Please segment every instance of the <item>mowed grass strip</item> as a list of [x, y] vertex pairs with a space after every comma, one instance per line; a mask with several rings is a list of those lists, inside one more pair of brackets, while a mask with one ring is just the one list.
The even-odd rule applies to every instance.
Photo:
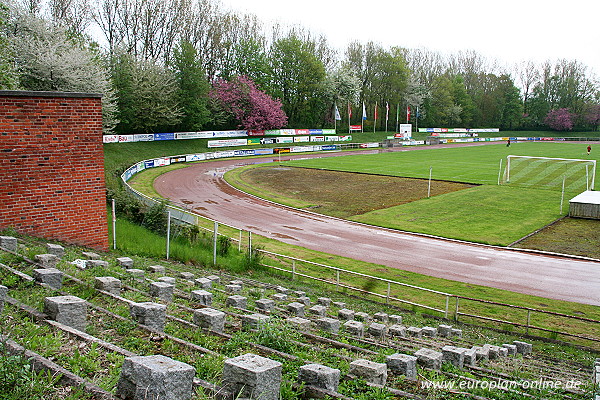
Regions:
[[[378, 226], [486, 244], [506, 246], [541, 228], [560, 217], [560, 201], [561, 193], [544, 190], [527, 189], [501, 186], [486, 185], [429, 198], [402, 205], [374, 211], [351, 218], [352, 220]], [[568, 205], [563, 205], [564, 212], [568, 211]]]

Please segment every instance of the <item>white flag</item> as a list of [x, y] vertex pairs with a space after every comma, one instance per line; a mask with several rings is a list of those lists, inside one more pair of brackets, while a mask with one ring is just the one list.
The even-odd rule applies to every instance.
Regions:
[[335, 104], [335, 108], [334, 112], [335, 116], [335, 120], [341, 120], [341, 116], [338, 108], [336, 102]]

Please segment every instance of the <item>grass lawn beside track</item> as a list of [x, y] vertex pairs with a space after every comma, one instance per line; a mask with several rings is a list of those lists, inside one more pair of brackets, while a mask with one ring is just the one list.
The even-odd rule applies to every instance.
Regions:
[[[560, 193], [552, 192], [550, 196], [548, 191], [497, 186], [485, 185], [441, 195], [393, 207], [378, 210], [350, 218], [355, 221], [390, 228], [494, 245], [506, 246], [534, 231], [550, 223], [560, 217]], [[564, 206], [565, 213], [569, 206]]]

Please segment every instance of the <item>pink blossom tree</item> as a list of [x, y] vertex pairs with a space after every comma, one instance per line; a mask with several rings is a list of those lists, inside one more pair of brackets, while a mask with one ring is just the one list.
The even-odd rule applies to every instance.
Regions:
[[549, 111], [544, 120], [545, 124], [550, 128], [554, 130], [563, 131], [572, 130], [574, 125], [573, 120], [573, 114], [569, 112], [568, 108], [562, 108], [558, 109]]
[[230, 81], [219, 79], [213, 83], [213, 87], [209, 94], [212, 99], [216, 101], [220, 108], [237, 123], [237, 128], [248, 130], [254, 130], [277, 129], [283, 127], [287, 124], [287, 117], [282, 108], [282, 104], [280, 100], [274, 99], [264, 92], [258, 89], [253, 81], [246, 76], [233, 77]]

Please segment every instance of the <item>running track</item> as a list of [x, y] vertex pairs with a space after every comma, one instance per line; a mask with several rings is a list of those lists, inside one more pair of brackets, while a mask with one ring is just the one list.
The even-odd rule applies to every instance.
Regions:
[[[238, 160], [223, 160], [200, 163], [164, 174], [155, 181], [155, 188], [162, 195], [206, 217], [271, 238], [306, 248], [436, 277], [498, 288], [542, 297], [595, 305], [600, 305], [600, 262], [566, 257], [538, 254], [503, 248], [479, 245], [417, 235], [368, 226], [280, 206], [248, 195], [229, 186], [222, 178], [224, 172], [241, 165], [274, 161], [270, 157]], [[341, 153], [294, 156], [303, 158], [312, 157], [337, 156]], [[282, 160], [294, 157], [285, 155]]]

